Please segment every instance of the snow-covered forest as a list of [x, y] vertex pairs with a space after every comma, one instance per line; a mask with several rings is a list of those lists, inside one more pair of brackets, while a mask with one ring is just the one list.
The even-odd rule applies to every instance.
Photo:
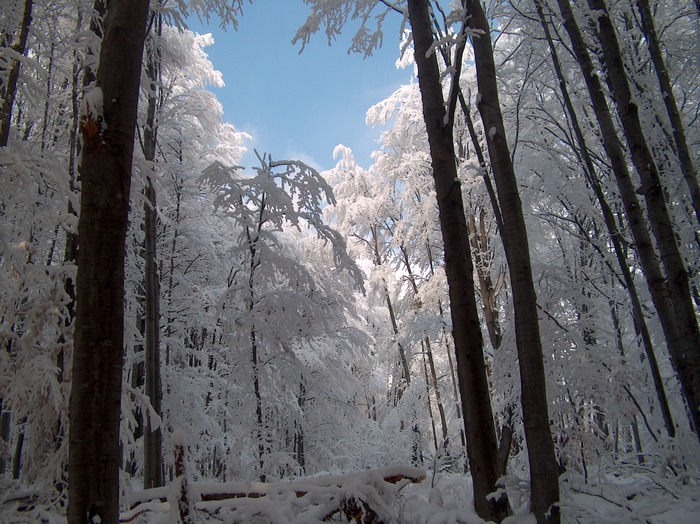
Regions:
[[[367, 110], [367, 126], [384, 126], [371, 166], [361, 167], [346, 144], [335, 147], [336, 167], [320, 173], [302, 162], [259, 150], [258, 165], [239, 167], [248, 136], [223, 120], [223, 108], [211, 90], [224, 82], [206, 54], [213, 38], [187, 30], [192, 17], [235, 29], [248, 0], [0, 0], [0, 522], [24, 522], [368, 522], [423, 523], [696, 522], [700, 515], [700, 182], [700, 2], [687, 0], [292, 0], [304, 4], [309, 16], [289, 46], [351, 35], [351, 51], [369, 56], [381, 45], [395, 48], [399, 65], [414, 72], [412, 81]], [[381, 32], [387, 18], [403, 20], [403, 38]]]

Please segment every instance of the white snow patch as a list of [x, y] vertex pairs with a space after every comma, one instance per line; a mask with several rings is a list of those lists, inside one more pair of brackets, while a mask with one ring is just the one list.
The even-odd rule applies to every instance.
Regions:
[[182, 429], [178, 429], [172, 432], [172, 442], [174, 446], [183, 446], [181, 447], [187, 446], [187, 435]]
[[99, 87], [94, 87], [84, 95], [82, 102], [80, 114], [81, 119], [90, 117], [94, 122], [101, 122], [106, 126], [104, 123], [104, 95], [102, 89]]
[[488, 136], [489, 140], [492, 140], [495, 135], [497, 134], [497, 130], [495, 127], [491, 127], [488, 132]]

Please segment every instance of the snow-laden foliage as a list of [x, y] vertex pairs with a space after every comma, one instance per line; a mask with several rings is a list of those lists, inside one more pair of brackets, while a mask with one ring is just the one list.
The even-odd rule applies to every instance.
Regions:
[[310, 7], [311, 11], [304, 25], [298, 29], [293, 41], [294, 45], [298, 42], [303, 50], [315, 33], [322, 29], [330, 45], [346, 29], [347, 25], [359, 25], [355, 30], [348, 52], [356, 52], [368, 57], [378, 48], [382, 46], [384, 40], [383, 23], [388, 16], [402, 15], [402, 31], [407, 22], [407, 11], [404, 2], [368, 0], [334, 0], [330, 1], [316, 0], [304, 0]]
[[[125, 366], [122, 406], [122, 492], [125, 508], [141, 497], [146, 422], [162, 431], [164, 479], [174, 481], [153, 496], [173, 503], [181, 490], [171, 449], [186, 442], [189, 506], [201, 521], [323, 519], [337, 501], [337, 491], [301, 499], [287, 487], [291, 478], [317, 487], [325, 475], [411, 462], [431, 469], [423, 484], [389, 491], [368, 473], [348, 476], [342, 488], [377, 509], [386, 522], [477, 522], [465, 468], [464, 429], [457, 387], [443, 249], [417, 78], [367, 110], [367, 124], [385, 127], [371, 167], [358, 166], [349, 147], [337, 147], [335, 168], [320, 174], [298, 161], [274, 161], [266, 154], [252, 175], [237, 167], [248, 137], [222, 121], [223, 109], [208, 87], [225, 85], [205, 52], [213, 39], [183, 29], [188, 16], [212, 17], [234, 27], [247, 2], [206, 1], [153, 4], [167, 23], [151, 32], [147, 46], [157, 65], [144, 63], [127, 251]], [[661, 326], [583, 78], [570, 47], [557, 1], [488, 2], [502, 108], [528, 230], [543, 348], [552, 432], [556, 440], [564, 521], [694, 521], [699, 452]], [[99, 119], [98, 88], [83, 83], [83, 74], [96, 66], [100, 40], [92, 30], [93, 2], [35, 1], [26, 52], [19, 56], [10, 48], [18, 33], [24, 1], [0, 1], [0, 88], [4, 96], [12, 58], [22, 61], [7, 147], [0, 148], [0, 433], [0, 520], [63, 521], [72, 341], [74, 250], [78, 203], [79, 126]], [[454, 120], [456, 160], [469, 231], [495, 420], [501, 444], [511, 445], [503, 483], [514, 515], [507, 522], [529, 522], [529, 494], [511, 288], [489, 187], [488, 131], [481, 128], [474, 66], [467, 48], [458, 84], [462, 91]], [[697, 311], [698, 227], [636, 3], [608, 1], [644, 132], [660, 174], [679, 248], [686, 264]], [[306, 0], [310, 16], [294, 39], [303, 47], [318, 30], [332, 42], [344, 31], [353, 33], [350, 50], [367, 55], [396, 36], [402, 67], [411, 66], [411, 34], [389, 35], [382, 31], [388, 16], [406, 20], [406, 1]], [[698, 108], [697, 13], [691, 1], [655, 4], [655, 22], [694, 161], [698, 165]], [[145, 389], [145, 220], [149, 182], [156, 193], [156, 255], [159, 284], [162, 411], [158, 415]], [[445, 97], [453, 86], [455, 44], [462, 13], [460, 2], [431, 2]], [[201, 481], [230, 481], [269, 481], [274, 498], [210, 504], [195, 493]], [[620, 263], [632, 273], [673, 419], [675, 437], [664, 426], [649, 359]], [[573, 11], [602, 79], [606, 73], [593, 25], [603, 15], [576, 1]], [[613, 212], [624, 253], [617, 255], [593, 180]], [[558, 79], [536, 6], [541, 5], [565, 76]], [[566, 84], [593, 167], [587, 165], [561, 87]], [[167, 515], [168, 502], [153, 502], [141, 519]], [[155, 157], [145, 161], [147, 131], [156, 137]]]

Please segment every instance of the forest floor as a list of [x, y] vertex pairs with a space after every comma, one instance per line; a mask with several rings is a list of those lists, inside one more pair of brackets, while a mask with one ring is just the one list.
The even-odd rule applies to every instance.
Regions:
[[[326, 475], [267, 484], [243, 483], [191, 482], [187, 488], [175, 481], [165, 488], [130, 493], [130, 509], [121, 513], [120, 522], [167, 524], [181, 522], [177, 508], [184, 492], [188, 498], [193, 523], [310, 524], [321, 522], [348, 522], [350, 516], [356, 515], [360, 522], [411, 524], [481, 524], [485, 522], [474, 513], [470, 477], [456, 474], [428, 474], [421, 482], [411, 482], [424, 474], [421, 470], [407, 466], [394, 466], [344, 475]], [[587, 483], [580, 475], [567, 473], [561, 477], [562, 523], [592, 523], [695, 524], [700, 522], [700, 474], [666, 475], [642, 466], [626, 466], [606, 471], [589, 471]], [[66, 520], [61, 511], [36, 502], [37, 492], [0, 481], [0, 519], [1, 524], [27, 524], [32, 523], [65, 524]], [[513, 513], [503, 524], [536, 524], [534, 517], [527, 512], [529, 482], [510, 476], [505, 485]], [[388, 471], [403, 479], [386, 481]]]

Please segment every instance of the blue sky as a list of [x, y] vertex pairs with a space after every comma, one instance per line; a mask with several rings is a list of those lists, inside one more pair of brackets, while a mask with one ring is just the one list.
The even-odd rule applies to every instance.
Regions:
[[247, 4], [237, 29], [220, 30], [217, 20], [210, 20], [209, 24], [190, 23], [190, 29], [200, 33], [213, 33], [215, 44], [205, 49], [216, 69], [222, 72], [227, 87], [214, 90], [224, 108], [226, 120], [254, 137], [248, 145], [250, 151], [242, 163], [248, 168], [258, 164], [251, 148], [271, 153], [274, 159], [300, 159], [319, 169], [328, 169], [335, 165], [332, 155], [334, 147], [340, 143], [352, 148], [359, 163], [367, 168], [371, 162], [370, 156], [381, 130], [365, 126], [365, 113], [370, 106], [384, 99], [402, 84], [410, 82], [411, 70], [397, 70], [395, 64], [399, 54], [400, 15], [393, 16], [392, 24], [385, 24], [384, 46], [376, 55], [364, 60], [360, 55], [347, 53], [352, 27], [329, 48], [325, 34], [316, 34], [303, 53], [299, 54], [300, 46], [290, 44], [296, 31], [305, 21], [308, 8], [301, 0], [256, 0], [251, 4]]

